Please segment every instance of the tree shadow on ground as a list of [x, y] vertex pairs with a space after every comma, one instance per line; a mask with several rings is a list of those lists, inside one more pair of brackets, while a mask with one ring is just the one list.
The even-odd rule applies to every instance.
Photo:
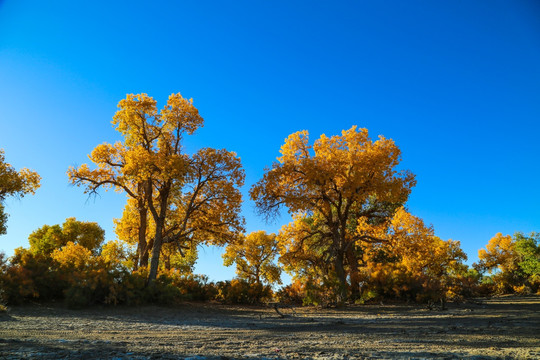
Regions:
[[[265, 355], [261, 354], [240, 354], [236, 356], [208, 354], [186, 354], [172, 350], [164, 351], [131, 352], [124, 346], [103, 341], [90, 342], [82, 341], [57, 340], [50, 344], [38, 344], [32, 341], [16, 340], [6, 340], [0, 339], [0, 355], [2, 359], [10, 360], [21, 359], [59, 359], [59, 358], [80, 360], [93, 359], [136, 360], [147, 360], [154, 359], [167, 360], [171, 359], [208, 360], [223, 360], [288, 359], [291, 354], [293, 359], [303, 355], [302, 353]], [[374, 358], [379, 359], [455, 359], [486, 360], [503, 359], [498, 356], [467, 355], [456, 353], [439, 353], [423, 351], [382, 351], [376, 353], [369, 351], [355, 353], [352, 357], [340, 352], [319, 352], [316, 358], [323, 359]], [[308, 359], [313, 357], [306, 354]]]

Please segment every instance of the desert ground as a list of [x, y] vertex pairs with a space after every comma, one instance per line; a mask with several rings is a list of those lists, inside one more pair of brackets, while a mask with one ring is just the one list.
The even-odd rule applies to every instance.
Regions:
[[0, 314], [0, 359], [188, 359], [192, 360], [215, 359], [489, 359], [540, 359], [540, 296], [503, 297], [448, 304], [448, 310], [431, 310], [421, 305], [388, 304], [358, 305], [335, 309], [323, 309], [311, 307], [282, 308], [285, 317], [281, 317], [270, 307], [231, 306], [205, 303], [187, 303], [173, 307], [146, 306], [142, 307], [96, 307], [75, 310], [52, 304], [11, 307], [7, 313]]

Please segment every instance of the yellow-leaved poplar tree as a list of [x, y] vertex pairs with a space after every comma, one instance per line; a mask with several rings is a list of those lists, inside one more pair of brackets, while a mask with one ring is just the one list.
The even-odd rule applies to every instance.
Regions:
[[[113, 118], [113, 124], [124, 138], [123, 143], [115, 145], [104, 144], [106, 151], [102, 162], [98, 156], [97, 168], [91, 171], [85, 164], [78, 169], [69, 169], [68, 174], [73, 183], [86, 186], [87, 191], [94, 191], [101, 187], [111, 186], [128, 193], [133, 200], [138, 212], [138, 248], [139, 260], [150, 255], [149, 283], [156, 279], [163, 245], [171, 244], [182, 250], [186, 243], [193, 245], [202, 242], [223, 245], [235, 238], [243, 229], [243, 219], [240, 215], [241, 195], [239, 189], [244, 183], [244, 174], [240, 160], [235, 153], [222, 149], [204, 148], [191, 155], [182, 152], [184, 135], [190, 135], [203, 125], [203, 120], [191, 99], [185, 99], [179, 94], [171, 94], [164, 109], [158, 110], [154, 99], [145, 94], [131, 95], [118, 104], [119, 109]], [[154, 229], [149, 241], [147, 231], [148, 217], [152, 218]]]
[[509, 235], [504, 235], [498, 232], [488, 243], [484, 249], [480, 249], [478, 253], [479, 261], [476, 267], [482, 272], [488, 271], [490, 274], [495, 286], [494, 290], [498, 293], [511, 293], [518, 289], [523, 283], [523, 274], [519, 266], [519, 255], [516, 249], [516, 241]]
[[[307, 131], [302, 131], [289, 135], [281, 149], [281, 156], [265, 173], [262, 179], [251, 188], [250, 193], [257, 206], [258, 211], [268, 219], [276, 215], [282, 206], [287, 207], [296, 220], [286, 228], [286, 233], [290, 234], [289, 247], [294, 248], [290, 243], [317, 243], [319, 248], [313, 251], [323, 257], [327, 257], [331, 264], [331, 271], [337, 280], [338, 286], [337, 293], [338, 301], [345, 301], [349, 296], [353, 298], [358, 296], [359, 290], [355, 280], [349, 284], [347, 278], [357, 278], [359, 274], [347, 272], [347, 267], [354, 272], [358, 267], [359, 255], [358, 242], [365, 236], [356, 232], [357, 221], [363, 217], [372, 223], [377, 223], [389, 218], [397, 208], [407, 201], [411, 189], [415, 184], [414, 175], [407, 171], [396, 170], [401, 158], [400, 151], [392, 140], [381, 137], [375, 141], [371, 140], [366, 129], [359, 129], [354, 126], [340, 135], [329, 137], [323, 135], [310, 146]], [[302, 229], [294, 229], [297, 224]]]

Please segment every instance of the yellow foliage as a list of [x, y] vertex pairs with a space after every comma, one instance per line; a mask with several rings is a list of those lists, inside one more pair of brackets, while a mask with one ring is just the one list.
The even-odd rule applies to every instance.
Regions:
[[83, 269], [89, 265], [90, 265], [93, 258], [90, 250], [81, 245], [74, 243], [70, 241], [63, 247], [59, 249], [54, 250], [50, 257], [58, 263], [62, 267], [74, 269]]
[[342, 207], [365, 203], [370, 197], [374, 197], [380, 202], [404, 202], [415, 184], [414, 175], [408, 172], [398, 172], [393, 169], [400, 162], [400, 152], [394, 142], [381, 137], [375, 142], [369, 139], [366, 128], [358, 130], [355, 126], [350, 129], [343, 131], [341, 136], [333, 136], [329, 138], [323, 135], [311, 147], [308, 143], [308, 132], [304, 131], [290, 135], [281, 149], [282, 156], [251, 190], [251, 197], [255, 200], [260, 210], [266, 212], [271, 211], [280, 204], [286, 205], [291, 213], [316, 210], [327, 216], [332, 209], [340, 211]]
[[[378, 233], [380, 242], [367, 241], [363, 244], [364, 252], [364, 266], [362, 280], [366, 282], [368, 288], [373, 288], [382, 296], [413, 297], [419, 300], [432, 300], [436, 298], [455, 297], [461, 290], [453, 284], [453, 279], [464, 270], [463, 262], [467, 257], [460, 247], [459, 241], [449, 240], [445, 241], [434, 235], [433, 227], [425, 225], [421, 219], [408, 213], [404, 208], [399, 208], [387, 225], [384, 234]], [[364, 225], [358, 229], [365, 232]]]
[[129, 269], [133, 267], [132, 260], [131, 261], [133, 249], [127, 248], [124, 244], [118, 240], [113, 241], [109, 241], [103, 245], [100, 256], [104, 263], [114, 266], [122, 265]]
[[404, 208], [400, 208], [393, 216], [386, 231], [382, 245], [371, 243], [371, 247], [366, 242], [367, 258], [375, 259], [377, 252], [384, 251], [393, 264], [401, 264], [406, 271], [414, 275], [424, 274], [438, 278], [456, 269], [466, 257], [465, 253], [461, 250], [459, 241], [449, 240], [445, 241], [434, 235], [434, 229], [430, 226], [426, 226], [421, 219], [408, 213]]
[[497, 233], [488, 243], [485, 249], [480, 249], [478, 254], [481, 261], [482, 266], [489, 270], [491, 272], [498, 268], [500, 271], [508, 273], [516, 269], [517, 267], [516, 261], [517, 255], [515, 251], [512, 237], [509, 235], [503, 236], [502, 233]]
[[[203, 125], [203, 119], [194, 106], [192, 99], [185, 99], [178, 93], [170, 96], [165, 107], [158, 111], [156, 101], [146, 94], [130, 94], [118, 104], [119, 109], [113, 117], [113, 126], [124, 136], [124, 141], [115, 145], [103, 144], [96, 147], [89, 158], [97, 167], [91, 171], [87, 165], [68, 169], [68, 175], [72, 183], [85, 186], [87, 192], [93, 193], [102, 187], [126, 192], [131, 200], [124, 212], [123, 218], [116, 221], [117, 235], [129, 243], [137, 243], [138, 266], [146, 267], [150, 258], [149, 281], [155, 280], [163, 245], [179, 248], [194, 247], [201, 242], [224, 244], [232, 240], [243, 228], [243, 220], [240, 216], [241, 194], [238, 188], [243, 185], [244, 175], [239, 158], [233, 152], [205, 148], [190, 156], [183, 153], [183, 136], [192, 134]], [[167, 261], [171, 260], [172, 253], [166, 251]]]
[[39, 189], [41, 177], [35, 172], [24, 168], [17, 172], [10, 164], [5, 162], [4, 150], [0, 148], [0, 235], [5, 234], [6, 232], [6, 228], [7, 214], [4, 213], [3, 201], [9, 196], [13, 196], [21, 198], [26, 194], [34, 194], [38, 187]]
[[[128, 198], [122, 214], [122, 218], [113, 219], [115, 233], [118, 239], [130, 245], [136, 245], [138, 240], [140, 223], [139, 214], [137, 210], [137, 201], [133, 199]], [[146, 225], [145, 237], [151, 237], [155, 230], [155, 225], [151, 221]]]
[[4, 150], [0, 148], [0, 202], [4, 200], [8, 196], [24, 197], [25, 194], [34, 194], [38, 187], [39, 189], [41, 177], [35, 172], [28, 169], [24, 168], [17, 172], [10, 164], [5, 162]]
[[278, 252], [277, 250], [278, 244], [275, 234], [267, 234], [263, 231], [257, 231], [244, 236], [239, 237], [236, 241], [227, 245], [225, 253], [223, 255], [225, 266], [230, 266], [236, 262], [236, 272], [239, 278], [248, 280], [249, 282], [260, 283], [263, 281], [268, 284], [281, 283], [280, 275], [282, 270], [273, 262]]
[[270, 218], [277, 214], [281, 206], [286, 206], [295, 219], [292, 223], [282, 228], [279, 237], [283, 249], [280, 260], [288, 271], [300, 272], [307, 276], [309, 266], [325, 276], [328, 284], [333, 283], [336, 277], [339, 281], [339, 292], [342, 299], [346, 296], [346, 282], [349, 274], [353, 284], [357, 283], [357, 266], [361, 252], [358, 248], [362, 239], [373, 237], [376, 232], [374, 228], [364, 231], [356, 231], [360, 224], [379, 225], [389, 218], [397, 207], [406, 201], [415, 182], [414, 175], [407, 171], [398, 171], [394, 168], [400, 163], [400, 151], [392, 140], [381, 137], [375, 141], [370, 139], [367, 130], [354, 126], [340, 135], [329, 137], [323, 135], [310, 146], [308, 131], [302, 131], [289, 135], [281, 149], [281, 156], [251, 189], [250, 194], [260, 213]]

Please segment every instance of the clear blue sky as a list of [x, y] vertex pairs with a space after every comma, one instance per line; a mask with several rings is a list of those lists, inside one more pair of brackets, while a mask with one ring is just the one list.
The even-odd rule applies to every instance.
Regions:
[[[248, 231], [260, 230], [275, 231], [289, 219], [285, 216], [270, 226], [255, 216], [246, 192], [278, 155], [279, 148], [290, 133], [307, 128], [314, 139], [321, 134], [333, 135], [354, 125], [368, 128], [374, 139], [380, 134], [395, 140], [403, 155], [402, 166], [416, 174], [418, 183], [408, 203], [409, 210], [434, 226], [437, 236], [459, 240], [473, 263], [479, 250], [496, 233], [540, 231], [540, 146], [538, 141], [540, 108], [540, 4], [537, 0], [495, 1], [106, 1], [50, 1], [0, 0], [0, 145], [12, 166], [33, 168], [44, 178], [36, 196], [7, 201], [8, 234], [0, 237], [0, 247], [9, 255], [18, 246], [26, 246], [29, 233], [45, 224], [61, 223], [68, 217], [97, 222], [106, 230], [106, 239], [114, 239], [112, 218], [121, 216], [125, 196], [110, 192], [90, 201], [80, 188], [71, 187], [65, 174], [67, 167], [87, 162], [87, 156], [98, 143], [120, 140], [110, 123], [118, 102], [128, 93], [145, 92], [157, 99], [160, 108], [172, 92], [191, 97], [205, 119], [205, 127], [185, 142], [188, 152], [207, 146], [237, 151], [247, 172], [244, 211]], [[232, 278], [234, 269], [222, 269], [219, 249], [204, 249], [196, 270], [215, 280]]]

